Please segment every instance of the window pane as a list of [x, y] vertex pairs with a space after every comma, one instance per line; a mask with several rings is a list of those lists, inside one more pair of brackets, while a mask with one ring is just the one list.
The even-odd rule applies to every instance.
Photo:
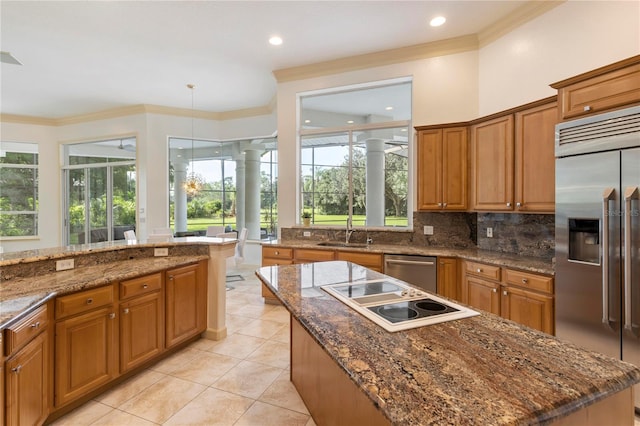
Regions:
[[68, 178], [67, 183], [68, 201], [69, 211], [68, 215], [69, 227], [69, 231], [68, 244], [83, 244], [89, 240], [85, 241], [85, 191], [86, 187], [85, 178], [85, 169], [76, 169], [74, 170], [67, 170]]
[[125, 239], [124, 232], [128, 230], [135, 230], [136, 220], [136, 179], [135, 166], [132, 165], [128, 166], [115, 166], [112, 170], [112, 191], [113, 215], [112, 219], [113, 227], [113, 240], [120, 240]]
[[0, 236], [35, 236], [38, 232], [37, 226], [38, 220], [38, 145], [31, 143], [9, 142], [0, 142]]

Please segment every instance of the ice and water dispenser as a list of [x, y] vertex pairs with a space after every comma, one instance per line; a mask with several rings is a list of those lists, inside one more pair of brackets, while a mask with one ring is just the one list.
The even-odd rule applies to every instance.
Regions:
[[596, 264], [600, 264], [600, 239], [599, 235], [600, 221], [597, 219], [569, 219], [569, 260]]

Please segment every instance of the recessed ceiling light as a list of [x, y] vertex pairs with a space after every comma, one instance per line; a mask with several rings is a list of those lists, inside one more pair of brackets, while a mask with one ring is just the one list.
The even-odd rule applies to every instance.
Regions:
[[388, 111], [394, 110], [393, 109], [393, 107], [392, 106], [388, 106], [384, 109]]
[[348, 120], [347, 122], [348, 124], [352, 124], [355, 122], [352, 120]]
[[442, 16], [436, 16], [438, 17], [434, 17], [430, 22], [430, 25], [434, 27], [437, 27], [442, 25], [446, 22], [446, 18]]
[[282, 44], [283, 42], [282, 38], [278, 36], [273, 36], [269, 39], [269, 43], [272, 45], [277, 46]]

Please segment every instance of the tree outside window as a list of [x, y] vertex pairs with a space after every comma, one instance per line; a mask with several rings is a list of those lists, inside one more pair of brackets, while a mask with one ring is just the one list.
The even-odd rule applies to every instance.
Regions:
[[38, 145], [33, 143], [0, 142], [0, 237], [25, 237], [38, 235]]

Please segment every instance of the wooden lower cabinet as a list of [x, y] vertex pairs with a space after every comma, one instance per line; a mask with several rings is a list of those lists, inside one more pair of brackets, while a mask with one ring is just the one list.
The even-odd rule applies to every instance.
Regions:
[[160, 354], [164, 348], [164, 332], [163, 299], [160, 291], [156, 291], [149, 294], [133, 298], [126, 302], [120, 304], [120, 372], [124, 373]]
[[383, 263], [383, 255], [380, 253], [371, 253], [343, 251], [336, 251], [336, 260], [349, 261], [368, 268], [378, 272], [382, 273], [384, 268]]
[[334, 250], [308, 249], [294, 249], [294, 263], [307, 263], [321, 261], [328, 261], [335, 260], [336, 256]]
[[55, 407], [58, 408], [67, 404], [110, 381], [118, 375], [117, 350], [117, 316], [113, 304], [56, 322], [55, 355]]
[[47, 332], [42, 332], [14, 355], [5, 363], [6, 390], [7, 394], [6, 409], [6, 425], [38, 425], [43, 424], [49, 413], [50, 373], [49, 341]]
[[478, 309], [495, 314], [549, 334], [555, 334], [554, 300], [553, 291], [553, 279], [550, 277], [474, 262], [464, 261], [462, 289], [462, 301]]
[[169, 348], [187, 340], [203, 332], [206, 328], [207, 282], [206, 284], [207, 266], [206, 262], [200, 262], [199, 264], [187, 266], [171, 270], [166, 272], [166, 347]]
[[437, 293], [445, 297], [456, 300], [460, 300], [461, 294], [460, 283], [458, 270], [459, 268], [457, 258], [437, 257]]

